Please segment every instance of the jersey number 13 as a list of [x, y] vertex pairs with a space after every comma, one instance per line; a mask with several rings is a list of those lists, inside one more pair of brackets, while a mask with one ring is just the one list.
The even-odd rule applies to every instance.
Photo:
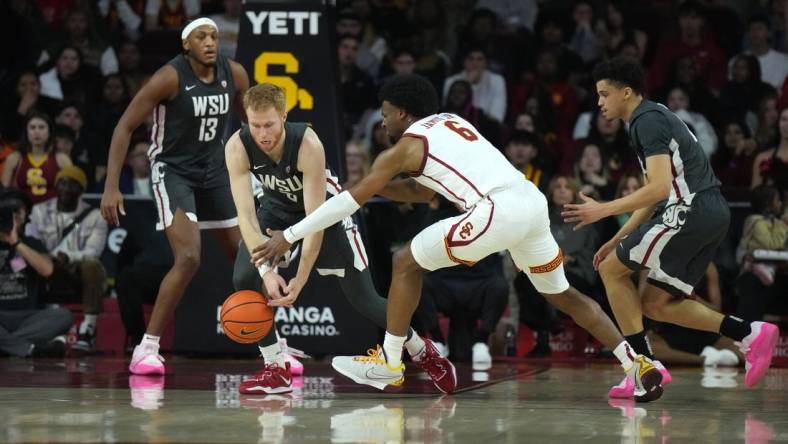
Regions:
[[214, 139], [216, 135], [216, 131], [218, 124], [218, 118], [212, 117], [207, 118], [202, 118], [200, 127], [199, 136], [198, 140], [202, 142], [206, 142]]

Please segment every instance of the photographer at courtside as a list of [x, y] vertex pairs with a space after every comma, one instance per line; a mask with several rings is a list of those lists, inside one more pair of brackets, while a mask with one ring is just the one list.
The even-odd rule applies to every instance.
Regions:
[[15, 189], [0, 190], [0, 354], [24, 357], [63, 357], [65, 353], [65, 339], [63, 335], [70, 327], [73, 321], [71, 313], [66, 308], [40, 308], [39, 293], [42, 282], [53, 273], [54, 265], [43, 244], [36, 239], [23, 235], [31, 204], [25, 193]]

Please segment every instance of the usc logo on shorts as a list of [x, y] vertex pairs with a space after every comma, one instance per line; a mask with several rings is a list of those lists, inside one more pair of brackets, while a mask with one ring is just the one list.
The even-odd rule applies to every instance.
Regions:
[[466, 222], [462, 227], [459, 235], [462, 240], [466, 239], [471, 236], [471, 231], [473, 228], [473, 226], [471, 222]]
[[530, 273], [535, 274], [552, 272], [560, 266], [563, 260], [562, 250], [559, 250], [558, 255], [554, 259], [547, 263], [542, 265], [534, 266], [529, 266]]

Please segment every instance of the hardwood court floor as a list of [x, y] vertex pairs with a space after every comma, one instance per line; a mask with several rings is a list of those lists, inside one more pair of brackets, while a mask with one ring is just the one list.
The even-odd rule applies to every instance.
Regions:
[[7, 358], [0, 359], [0, 442], [182, 442], [186, 443], [421, 442], [475, 443], [572, 442], [628, 443], [711, 442], [745, 442], [749, 444], [788, 441], [788, 369], [772, 369], [759, 389], [744, 389], [742, 370], [672, 368], [674, 380], [660, 401], [643, 405], [626, 402], [610, 403], [606, 398], [607, 388], [622, 377], [615, 365], [551, 366], [499, 362], [487, 372], [475, 372], [465, 365], [458, 368], [461, 390], [453, 396], [440, 396], [424, 376], [409, 372], [402, 393], [390, 395], [357, 385], [334, 372], [325, 362], [307, 362], [305, 377], [297, 377], [292, 395], [242, 396], [236, 391], [242, 376], [256, 370], [257, 361], [168, 359], [165, 378], [130, 377], [122, 359], [104, 358], [58, 361], [35, 361]]

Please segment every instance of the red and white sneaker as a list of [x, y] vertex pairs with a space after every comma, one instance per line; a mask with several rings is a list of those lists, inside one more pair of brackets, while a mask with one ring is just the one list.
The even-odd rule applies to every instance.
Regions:
[[751, 323], [751, 333], [738, 344], [742, 352], [745, 356], [745, 384], [748, 388], [752, 388], [757, 385], [767, 372], [771, 363], [772, 357], [779, 335], [779, 329], [775, 324], [757, 321]]
[[413, 363], [419, 368], [428, 374], [437, 388], [444, 393], [451, 393], [456, 389], [457, 383], [456, 370], [453, 364], [445, 357], [440, 353], [431, 340], [424, 338], [425, 346], [423, 350], [412, 358]]
[[281, 348], [283, 356], [286, 362], [290, 364], [290, 370], [292, 375], [297, 376], [303, 375], [304, 369], [304, 365], [297, 358], [306, 359], [310, 358], [310, 356], [300, 350], [288, 346], [286, 338], [279, 338], [278, 342]]
[[138, 375], [161, 375], [165, 373], [164, 363], [164, 359], [158, 352], [158, 347], [152, 347], [148, 345], [140, 344], [135, 347], [129, 367], [129, 371], [133, 374]]
[[290, 369], [290, 364], [286, 362], [284, 368], [275, 363], [266, 364], [264, 368], [254, 375], [252, 379], [246, 380], [241, 383], [239, 387], [239, 392], [243, 394], [260, 394], [264, 393], [268, 394], [292, 392], [292, 375]]

